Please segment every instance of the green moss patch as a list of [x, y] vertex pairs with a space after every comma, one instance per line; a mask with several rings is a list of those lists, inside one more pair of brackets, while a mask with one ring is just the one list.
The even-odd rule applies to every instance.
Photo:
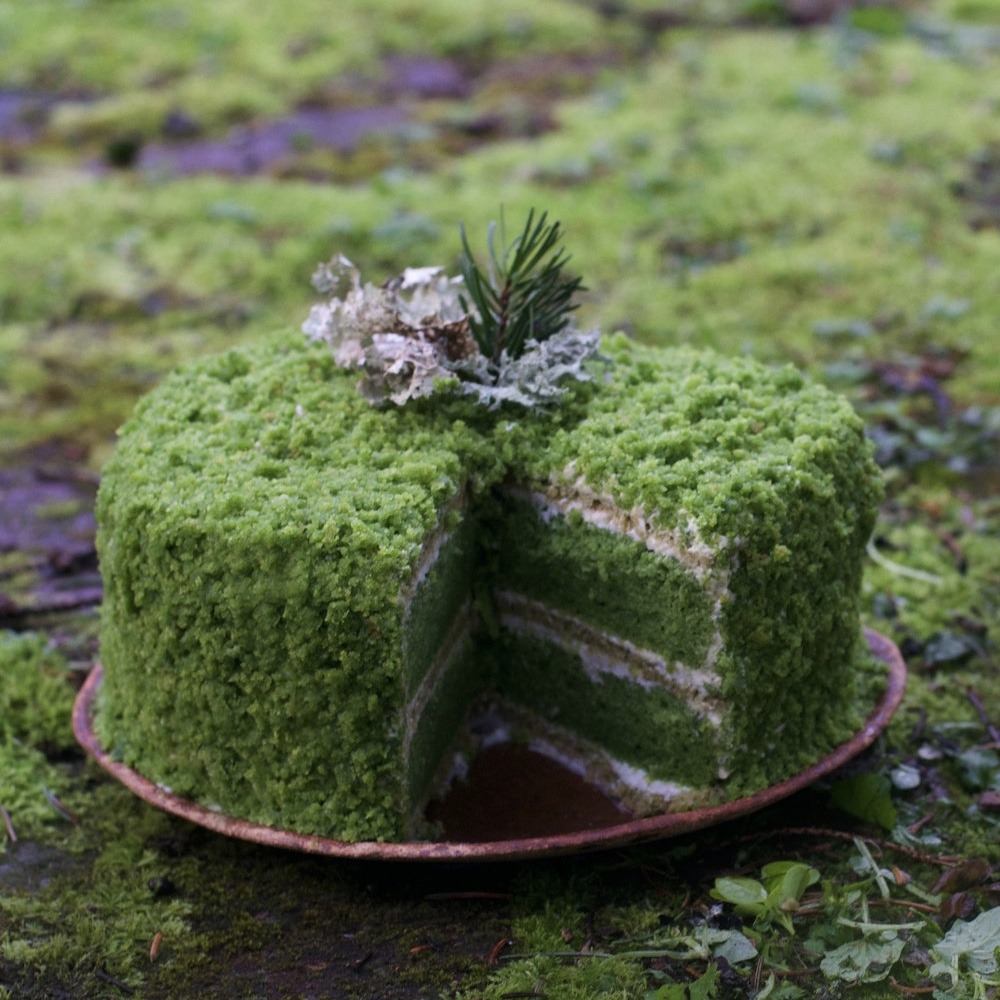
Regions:
[[52, 749], [63, 749], [74, 744], [69, 725], [69, 714], [72, 703], [72, 691], [68, 683], [68, 669], [64, 657], [40, 634], [0, 631], [0, 737]]

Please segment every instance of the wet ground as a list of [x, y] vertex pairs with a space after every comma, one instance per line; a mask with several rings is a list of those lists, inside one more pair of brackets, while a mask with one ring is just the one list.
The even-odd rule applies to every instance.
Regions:
[[[301, 172], [318, 180], [337, 172], [336, 158], [349, 157], [368, 145], [379, 148], [435, 142], [450, 153], [491, 139], [536, 135], [555, 126], [550, 110], [556, 99], [586, 88], [600, 70], [619, 58], [610, 53], [601, 59], [548, 56], [471, 69], [454, 59], [391, 55], [371, 77], [338, 79], [286, 115], [265, 119], [252, 119], [223, 130], [223, 134], [209, 134], [195, 111], [176, 107], [165, 116], [155, 132], [111, 128], [105, 133], [76, 144], [76, 152], [93, 170], [134, 169], [172, 177], [203, 173], [242, 177], [268, 172]], [[29, 170], [35, 153], [61, 143], [62, 137], [50, 134], [53, 120], [59, 107], [84, 104], [99, 109], [102, 97], [0, 90], [0, 142], [7, 171]], [[335, 161], [315, 163], [316, 154], [331, 154]]]
[[[110, 127], [71, 137], [75, 155], [84, 159], [92, 169], [137, 169], [171, 177], [203, 173], [243, 176], [276, 171], [301, 174], [319, 181], [339, 172], [336, 164], [314, 162], [317, 151], [348, 158], [366, 145], [403, 145], [434, 141], [450, 152], [492, 139], [537, 135], [556, 126], [551, 110], [556, 100], [589, 88], [602, 70], [622, 63], [623, 53], [610, 50], [604, 55], [587, 57], [551, 55], [480, 64], [473, 55], [463, 59], [404, 54], [388, 55], [370, 74], [337, 78], [284, 116], [247, 120], [210, 135], [194, 108], [173, 107], [154, 130]], [[30, 168], [36, 150], [65, 146], [66, 135], [52, 133], [52, 123], [60, 107], [84, 106], [99, 111], [105, 98], [103, 94], [0, 88], [0, 167], [14, 173]], [[684, 14], [673, 9], [636, 11], [609, 2], [599, 8], [609, 23], [630, 19], [651, 48], [663, 32], [702, 20], [696, 7]], [[748, 17], [747, 23], [773, 24], [777, 18], [792, 26], [808, 27], [831, 21], [852, 5], [852, 0], [787, 0], [783, 10]]]
[[97, 486], [97, 478], [82, 465], [70, 462], [65, 455], [54, 460], [37, 451], [23, 455], [20, 462], [9, 462], [0, 471], [0, 628], [20, 629], [35, 628], [73, 612], [91, 612], [99, 605], [102, 591], [94, 542], [95, 522], [93, 509]]

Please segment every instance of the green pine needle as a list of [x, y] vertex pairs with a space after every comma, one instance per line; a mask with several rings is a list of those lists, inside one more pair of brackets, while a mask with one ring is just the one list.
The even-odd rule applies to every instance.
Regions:
[[485, 273], [473, 256], [464, 227], [461, 227], [462, 255], [460, 263], [466, 294], [461, 296], [462, 307], [469, 313], [470, 332], [483, 355], [496, 364], [505, 350], [511, 358], [520, 357], [528, 340], [544, 341], [565, 328], [576, 305], [571, 302], [573, 294], [584, 288], [581, 277], [565, 275], [564, 270], [570, 258], [559, 242], [562, 234], [559, 221], [549, 224], [545, 211], [536, 220], [535, 209], [530, 209], [523, 231], [509, 244], [506, 240], [502, 213], [499, 227], [501, 247], [497, 248], [497, 222], [489, 224], [487, 239], [489, 261]]

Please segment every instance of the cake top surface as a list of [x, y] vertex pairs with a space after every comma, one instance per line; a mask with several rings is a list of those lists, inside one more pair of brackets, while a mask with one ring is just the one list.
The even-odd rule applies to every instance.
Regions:
[[881, 475], [871, 458], [861, 422], [847, 400], [808, 380], [792, 366], [770, 369], [751, 359], [723, 357], [707, 350], [641, 348], [616, 337], [608, 346], [612, 359], [608, 385], [589, 398], [585, 417], [572, 432], [557, 432], [542, 450], [528, 451], [531, 478], [542, 478], [550, 468], [563, 483], [579, 477], [597, 494], [607, 494], [620, 508], [641, 510], [659, 528], [674, 528], [693, 519], [704, 539], [739, 537], [753, 530], [754, 522], [782, 507], [782, 496], [799, 494], [851, 503], [859, 509], [872, 509], [881, 494]]
[[847, 402], [788, 367], [772, 370], [752, 360], [687, 349], [648, 349], [618, 336], [605, 341], [603, 349], [610, 361], [589, 384], [574, 383], [559, 406], [535, 412], [512, 406], [489, 412], [448, 391], [398, 407], [373, 409], [355, 389], [357, 374], [337, 367], [324, 349], [284, 334], [264, 344], [187, 365], [142, 401], [125, 428], [105, 481], [126, 480], [129, 503], [153, 504], [162, 516], [197, 522], [215, 518], [239, 534], [310, 530], [337, 531], [390, 561], [416, 550], [446, 503], [463, 489], [480, 490], [505, 479], [561, 487], [576, 484], [626, 510], [640, 510], [657, 528], [672, 529], [693, 524], [704, 541], [740, 538], [787, 514], [788, 495], [813, 497], [864, 509], [873, 508], [880, 491], [878, 470], [870, 458], [861, 422]]

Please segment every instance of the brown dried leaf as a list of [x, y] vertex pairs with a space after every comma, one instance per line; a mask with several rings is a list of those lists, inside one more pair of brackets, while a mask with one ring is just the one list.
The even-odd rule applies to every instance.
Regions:
[[969, 920], [977, 910], [977, 904], [976, 897], [970, 892], [958, 892], [944, 899], [939, 907], [939, 916], [944, 924], [950, 923], [953, 919]]
[[992, 865], [983, 858], [972, 858], [943, 873], [932, 888], [932, 892], [937, 893], [951, 894], [958, 893], [984, 883], [992, 876]]

